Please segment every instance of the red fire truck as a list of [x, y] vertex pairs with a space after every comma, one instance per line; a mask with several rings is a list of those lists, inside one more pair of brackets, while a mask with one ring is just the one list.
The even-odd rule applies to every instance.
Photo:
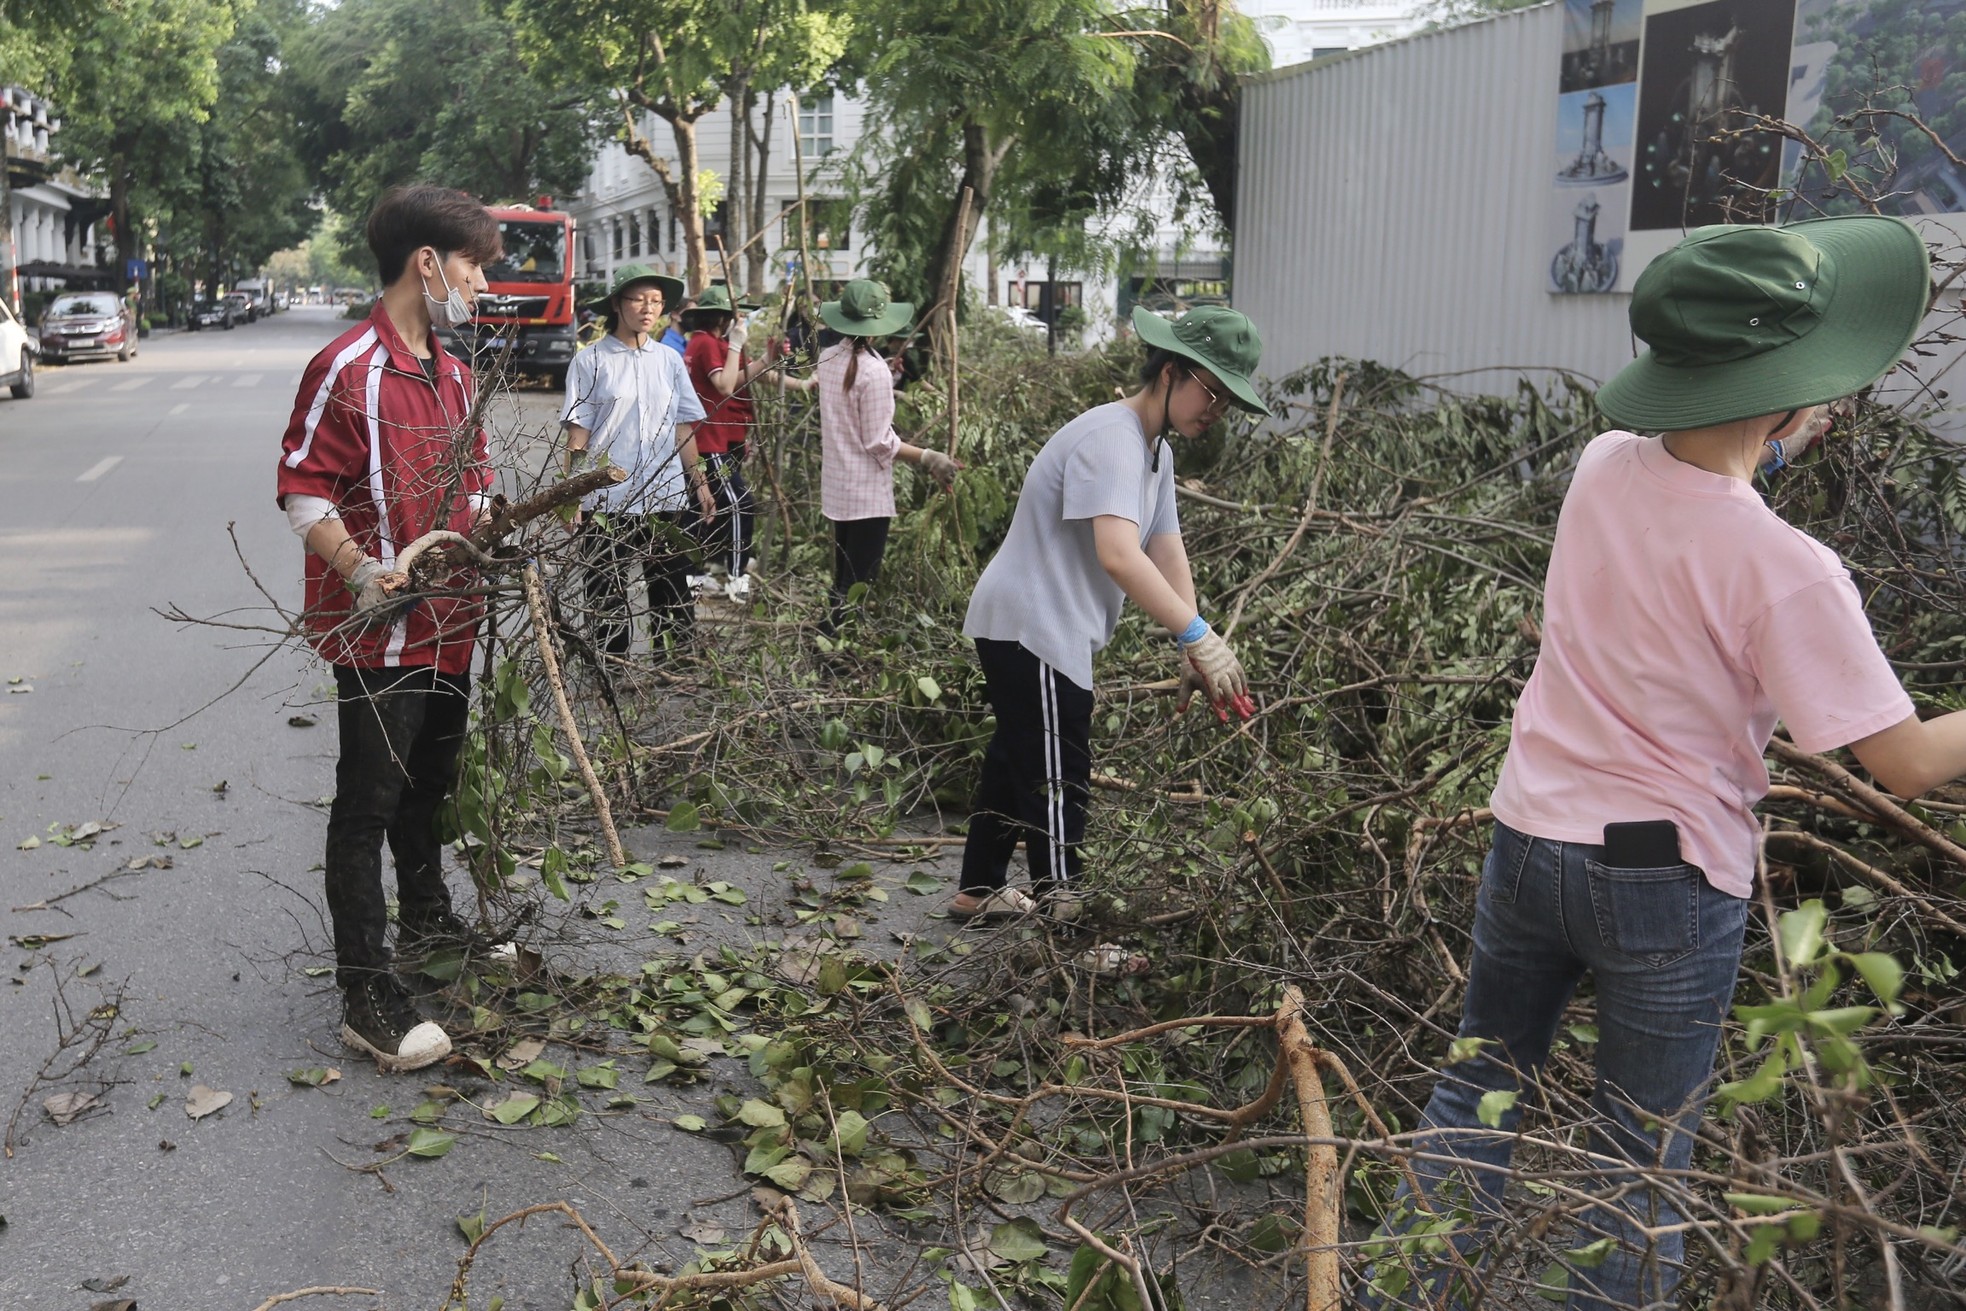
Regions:
[[554, 387], [563, 387], [569, 365], [577, 349], [573, 275], [574, 225], [571, 215], [553, 209], [552, 197], [540, 196], [537, 205], [490, 206], [499, 224], [504, 254], [500, 260], [484, 269], [489, 288], [477, 299], [475, 318], [460, 343], [477, 370], [494, 369], [505, 359], [514, 372], [547, 379]]

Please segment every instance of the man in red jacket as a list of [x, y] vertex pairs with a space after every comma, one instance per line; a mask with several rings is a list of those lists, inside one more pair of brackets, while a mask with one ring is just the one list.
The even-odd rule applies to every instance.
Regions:
[[411, 956], [469, 935], [449, 904], [436, 825], [439, 807], [455, 782], [467, 722], [470, 663], [483, 608], [467, 573], [436, 594], [407, 604], [392, 595], [408, 580], [395, 563], [403, 549], [430, 530], [470, 531], [494, 481], [483, 431], [469, 423], [473, 393], [470, 369], [443, 349], [436, 329], [463, 326], [486, 283], [481, 268], [501, 252], [497, 221], [464, 192], [410, 185], [384, 194], [365, 230], [385, 288], [371, 315], [316, 355], [303, 374], [278, 470], [277, 497], [306, 548], [305, 617], [311, 644], [335, 668], [340, 748], [326, 843], [325, 881], [344, 1007], [343, 1042], [389, 1070], [415, 1070], [448, 1055], [451, 1041], [439, 1025], [422, 1019], [392, 968], [380, 861], [385, 836], [394, 859], [399, 895], [399, 948]]

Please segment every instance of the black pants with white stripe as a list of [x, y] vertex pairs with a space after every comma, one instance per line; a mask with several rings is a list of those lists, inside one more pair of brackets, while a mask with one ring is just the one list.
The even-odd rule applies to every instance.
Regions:
[[755, 553], [753, 545], [758, 504], [742, 472], [745, 450], [743, 443], [735, 443], [727, 452], [710, 454], [705, 458], [710, 482], [717, 506], [717, 515], [706, 540], [706, 562], [722, 561], [732, 578], [740, 576]]
[[972, 811], [962, 873], [962, 891], [981, 895], [1005, 886], [1009, 861], [1019, 840], [1025, 841], [1034, 887], [1041, 895], [1058, 886], [1075, 882], [1080, 874], [1091, 765], [1089, 747], [1094, 696], [1044, 663], [1018, 643], [978, 638], [976, 645], [997, 727], [986, 750]]

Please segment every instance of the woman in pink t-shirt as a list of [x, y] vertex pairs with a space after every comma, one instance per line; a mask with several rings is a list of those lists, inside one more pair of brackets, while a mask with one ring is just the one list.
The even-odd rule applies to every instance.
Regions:
[[[1781, 467], [1829, 432], [1833, 402], [1867, 388], [1896, 363], [1922, 323], [1931, 292], [1925, 245], [1905, 223], [1868, 216], [1807, 221], [1783, 228], [1703, 227], [1652, 263], [1634, 285], [1630, 323], [1650, 348], [1597, 394], [1604, 413], [1632, 430], [1603, 433], [1583, 451], [1562, 508], [1546, 584], [1542, 650], [1513, 718], [1510, 748], [1492, 801], [1497, 831], [1480, 882], [1461, 1038], [1481, 1040], [1477, 1054], [1445, 1069], [1426, 1107], [1414, 1170], [1441, 1214], [1470, 1203], [1481, 1218], [1497, 1215], [1519, 1110], [1504, 1111], [1497, 1132], [1480, 1117], [1485, 1094], [1513, 1091], [1544, 1062], [1565, 1006], [1586, 973], [1594, 979], [1597, 1023], [1593, 1151], [1670, 1171], [1687, 1167], [1741, 958], [1759, 831], [1751, 811], [1769, 788], [1762, 756], [1778, 718], [1803, 750], [1850, 749], [1884, 786], [1909, 797], [1966, 772], [1966, 715], [1921, 722], [1874, 638], [1852, 582], [1833, 552], [1777, 518], [1751, 486], [1758, 470]], [[1685, 1247], [1671, 1199], [1613, 1175], [1573, 1247], [1610, 1236], [1616, 1249], [1600, 1265], [1569, 1270], [1570, 1308], [1645, 1306], [1671, 1299]], [[1362, 1305], [1458, 1306], [1474, 1298], [1467, 1264], [1414, 1254], [1380, 1258], [1360, 1292]], [[1387, 1222], [1396, 1231], [1414, 1223], [1415, 1201], [1404, 1187]], [[1480, 1235], [1477, 1223], [1457, 1239], [1465, 1255]]]

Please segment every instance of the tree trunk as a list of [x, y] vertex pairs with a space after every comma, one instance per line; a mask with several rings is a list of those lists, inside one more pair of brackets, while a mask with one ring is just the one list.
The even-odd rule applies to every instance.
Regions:
[[[925, 302], [939, 302], [955, 273], [954, 284], [960, 296], [960, 266], [967, 253], [991, 194], [994, 178], [1010, 143], [991, 144], [984, 125], [969, 121], [963, 128], [963, 173], [949, 197], [949, 212], [925, 279], [922, 297]], [[929, 328], [932, 349], [938, 354], [946, 354], [949, 318], [939, 313], [931, 317]], [[965, 187], [971, 193], [965, 222], [961, 197]]]
[[116, 157], [110, 171], [111, 210], [115, 231], [116, 262], [112, 272], [114, 285], [120, 293], [128, 288], [127, 261], [132, 258], [137, 247], [132, 234], [128, 175], [120, 157]]
[[730, 285], [726, 288], [735, 303], [739, 293], [734, 274], [726, 265], [728, 253], [742, 248], [747, 234], [746, 180], [749, 170], [746, 113], [749, 93], [746, 79], [738, 78], [729, 89], [730, 109], [729, 171], [725, 183], [723, 246], [726, 256], [718, 261], [718, 272]]
[[678, 115], [670, 120], [677, 149], [679, 214], [686, 260], [685, 281], [691, 296], [701, 293], [708, 284], [708, 261], [698, 182], [700, 164], [695, 118]]
[[[748, 137], [756, 158], [751, 172], [751, 208], [750, 231], [754, 236], [765, 231], [769, 220], [766, 191], [770, 173], [770, 155], [775, 114], [775, 91], [765, 95], [761, 134]], [[747, 295], [760, 299], [765, 294], [765, 273], [770, 252], [764, 240], [755, 240], [745, 254]], [[745, 115], [747, 134], [758, 99], [753, 89], [748, 96]]]
[[698, 206], [697, 174], [699, 158], [695, 134], [696, 114], [683, 114], [662, 105], [636, 101], [638, 107], [650, 110], [670, 124], [676, 144], [678, 160], [673, 166], [670, 160], [656, 153], [646, 135], [640, 131], [630, 108], [625, 105], [621, 140], [625, 150], [648, 165], [660, 180], [670, 210], [681, 225], [686, 259], [685, 282], [693, 296], [707, 286], [705, 244], [701, 215]]

